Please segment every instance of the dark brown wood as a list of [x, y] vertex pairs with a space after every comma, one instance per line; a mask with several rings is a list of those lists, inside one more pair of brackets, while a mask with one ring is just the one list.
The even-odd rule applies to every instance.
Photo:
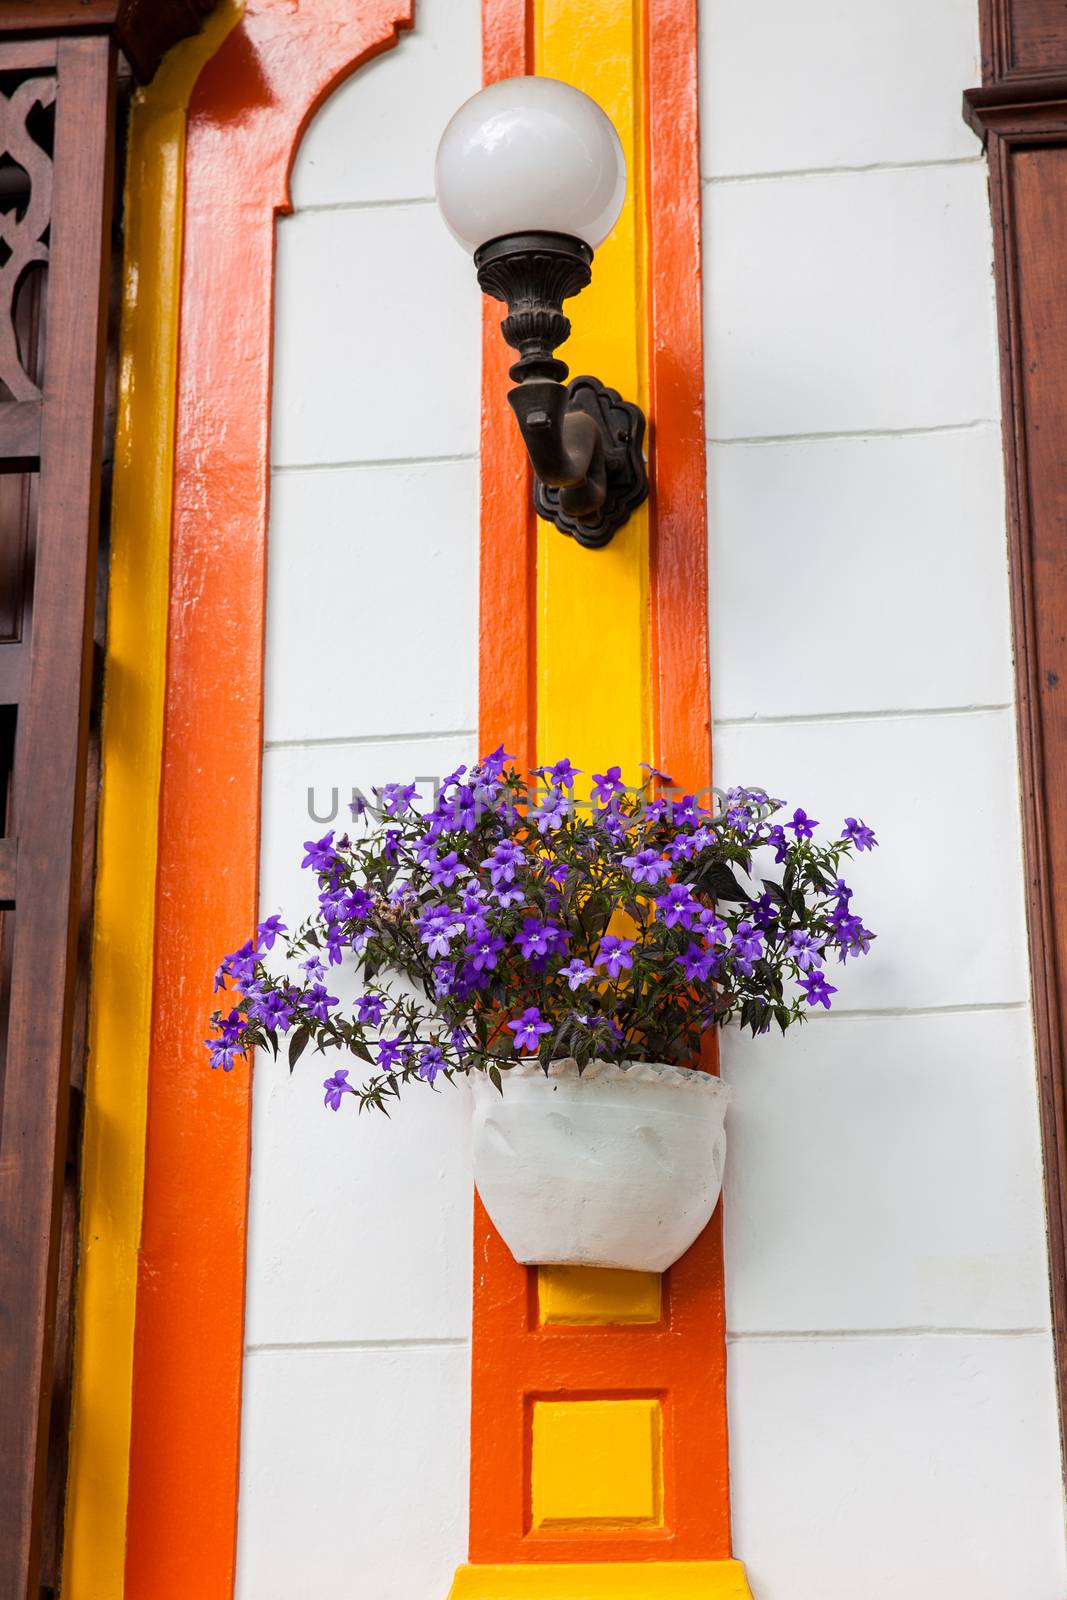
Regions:
[[[10, 318], [0, 302], [0, 377], [15, 396], [0, 423], [0, 445], [13, 447], [17, 463], [39, 453], [39, 472], [23, 481], [0, 477], [20, 498], [0, 503], [7, 515], [30, 518], [29, 542], [4, 573], [17, 593], [5, 601], [0, 681], [19, 679], [18, 699], [7, 700], [4, 835], [0, 842], [0, 907], [5, 907], [0, 966], [9, 976], [0, 1017], [6, 1016], [0, 1109], [0, 1600], [35, 1600], [58, 1571], [58, 1526], [49, 1529], [49, 1573], [42, 1574], [42, 1510], [48, 1490], [48, 1460], [63, 1444], [62, 1404], [68, 1336], [66, 1318], [56, 1318], [60, 1257], [74, 1254], [68, 1133], [73, 1046], [78, 1018], [79, 942], [87, 903], [85, 813], [96, 591], [102, 409], [115, 114], [115, 42], [108, 31], [63, 37], [39, 52], [56, 63], [51, 83], [21, 45], [17, 57], [31, 81], [6, 92], [0, 142], [10, 147], [32, 118], [54, 117], [54, 134], [37, 120], [26, 167], [34, 189], [50, 190], [48, 216], [40, 216], [40, 194], [31, 194], [32, 238], [19, 241], [9, 216], [7, 233], [48, 276], [33, 309], [22, 297]], [[0, 71], [7, 71], [7, 48], [0, 30]]]
[[1034, 79], [1062, 74], [1067, 53], [1067, 9], [1061, 0], [980, 0], [980, 12], [983, 62], [983, 82], [988, 85], [1010, 79]]
[[1030, 947], [1049, 1240], [1053, 1326], [1059, 1395], [1061, 1442], [1067, 1459], [1067, 639], [1067, 149], [1067, 5], [1040, 0], [987, 0], [982, 12], [985, 84], [965, 94], [965, 117], [988, 145], [1000, 342], [1010, 561]]
[[217, 0], [0, 0], [0, 30], [8, 35], [54, 33], [78, 34], [109, 32], [125, 54], [139, 80], [146, 83], [153, 76], [163, 55], [178, 41], [198, 31], [206, 15], [213, 9]]

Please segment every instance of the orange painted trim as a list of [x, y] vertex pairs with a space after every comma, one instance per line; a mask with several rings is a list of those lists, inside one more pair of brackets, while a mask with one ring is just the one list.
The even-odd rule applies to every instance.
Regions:
[[324, 0], [298, 8], [289, 0], [250, 0], [244, 17], [200, 76], [189, 108], [167, 679], [160, 807], [154, 988], [142, 1243], [136, 1321], [125, 1600], [229, 1600], [234, 1586], [250, 1123], [250, 1078], [207, 1071], [202, 1046], [213, 970], [220, 952], [247, 939], [257, 918], [257, 896], [275, 217], [289, 208], [288, 182], [293, 153], [316, 106], [357, 66], [395, 43], [398, 29], [412, 25], [412, 0]]
[[648, 168], [651, 442], [653, 453], [651, 571], [653, 692], [655, 696], [656, 763], [690, 793], [711, 783], [710, 693], [708, 635], [708, 574], [701, 273], [701, 226], [697, 54], [697, 0], [646, 0], [649, 164]]
[[[514, 358], [498, 330], [507, 308], [483, 297], [479, 707], [481, 751], [486, 752], [503, 742], [523, 770], [536, 763], [536, 583], [537, 527], [532, 504], [532, 478], [518, 428], [499, 425], [499, 403], [509, 384], [508, 369]], [[533, 71], [532, 5], [529, 0], [483, 0], [483, 77], [486, 84]]]
[[[648, 1326], [538, 1326], [535, 1274], [516, 1266], [476, 1199], [473, 1337], [470, 1560], [477, 1564], [638, 1561], [723, 1561], [731, 1555], [721, 1212], [685, 1257], [665, 1276], [663, 1318]], [[690, 792], [711, 782], [704, 397], [700, 271], [701, 263], [696, 0], [646, 0], [650, 435], [653, 481], [651, 501], [651, 649], [656, 761]], [[533, 1530], [530, 1524], [529, 1406], [536, 1397], [611, 1398], [653, 1393], [664, 1400], [664, 1525], [657, 1530]], [[485, 750], [502, 741], [522, 759], [534, 741], [536, 664], [528, 634], [518, 642], [497, 632], [498, 618], [529, 619], [536, 586], [536, 561], [516, 556], [515, 529], [529, 527], [516, 499], [528, 481], [516, 466], [517, 434], [504, 400], [507, 361], [493, 306], [485, 320], [480, 743]], [[531, 7], [522, 0], [483, 0], [487, 79], [531, 68]], [[704, 1065], [716, 1069], [715, 1040], [709, 1039]], [[513, 500], [501, 515], [504, 494]]]

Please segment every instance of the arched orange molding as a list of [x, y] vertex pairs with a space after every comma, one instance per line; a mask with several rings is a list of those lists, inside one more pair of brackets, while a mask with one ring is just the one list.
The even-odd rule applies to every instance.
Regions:
[[257, 896], [275, 217], [289, 209], [289, 175], [295, 149], [313, 112], [343, 77], [396, 42], [398, 30], [412, 26], [414, 0], [249, 0], [245, 15], [199, 78], [189, 107], [167, 677], [161, 784], [154, 987], [142, 1242], [136, 1321], [126, 1577], [126, 1600], [229, 1600], [234, 1584], [250, 1117], [249, 1077], [205, 1071], [202, 1043], [212, 970], [220, 952], [247, 939], [256, 918]]

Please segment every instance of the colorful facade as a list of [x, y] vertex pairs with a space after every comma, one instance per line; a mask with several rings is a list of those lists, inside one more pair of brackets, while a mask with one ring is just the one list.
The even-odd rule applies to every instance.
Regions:
[[[124, 128], [117, 389], [70, 1430], [61, 1585], [63, 1600], [599, 1600], [1055, 1599], [1067, 1583], [1058, 1370], [1057, 1083], [1033, 905], [1041, 864], [1027, 700], [1015, 662], [1030, 612], [1010, 467], [1026, 429], [1006, 402], [1017, 378], [1005, 184], [959, 106], [976, 84], [979, 123], [1040, 77], [1053, 140], [1062, 136], [1054, 63], [1028, 64], [1023, 16], [1004, 70], [988, 54], [1009, 13], [962, 0], [877, 7], [686, 0], [220, 0], [134, 87]], [[865, 911], [880, 940], [833, 1012], [778, 1040], [725, 1031], [704, 1060], [734, 1087], [723, 1203], [699, 1241], [665, 1275], [516, 1266], [473, 1190], [466, 1093], [422, 1094], [391, 1120], [324, 1112], [317, 1056], [211, 1073], [203, 1049], [215, 964], [265, 916], [311, 903], [299, 846], [345, 816], [350, 795], [400, 777], [426, 784], [502, 742], [522, 762], [657, 763], [690, 790], [752, 781], [829, 817], [850, 806], [877, 824], [882, 849], [863, 867]], [[433, 152], [451, 113], [482, 84], [528, 72], [560, 79], [594, 96], [620, 132], [630, 186], [561, 355], [639, 401], [649, 417], [650, 498], [606, 550], [584, 550], [534, 517], [529, 467], [509, 408], [500, 304], [486, 298], [434, 205]]]

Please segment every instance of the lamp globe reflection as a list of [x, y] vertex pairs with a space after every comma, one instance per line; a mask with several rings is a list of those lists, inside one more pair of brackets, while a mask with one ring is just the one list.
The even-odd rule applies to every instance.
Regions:
[[626, 163], [619, 137], [610, 119], [592, 98], [575, 88], [551, 78], [529, 76], [498, 81], [472, 97], [452, 117], [439, 144], [436, 166], [436, 196], [450, 231], [471, 253], [493, 239], [518, 233], [549, 232], [576, 238], [595, 250], [618, 221], [626, 191]]

